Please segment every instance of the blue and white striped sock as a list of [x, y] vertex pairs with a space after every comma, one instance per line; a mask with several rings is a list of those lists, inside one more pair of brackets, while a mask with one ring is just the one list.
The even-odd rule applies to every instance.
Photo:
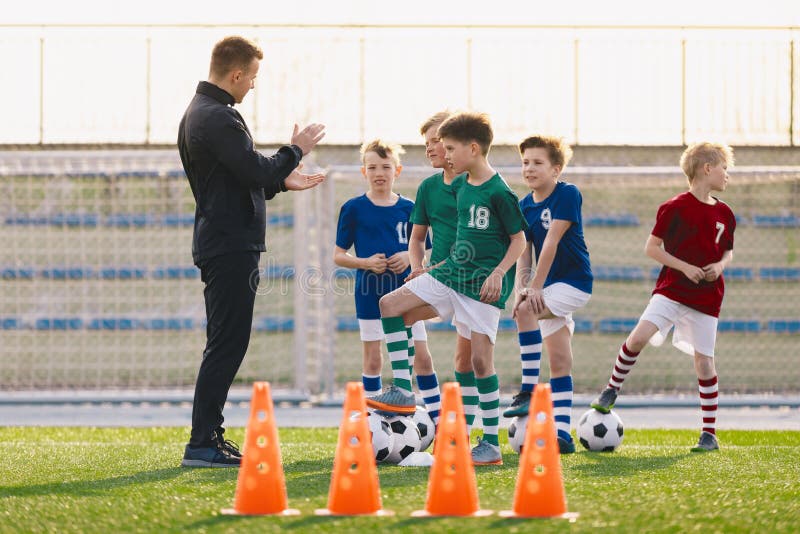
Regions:
[[532, 392], [539, 379], [541, 354], [542, 350], [542, 339], [540, 329], [521, 332], [518, 335], [520, 347], [520, 353], [522, 368], [522, 374], [521, 391], [528, 392]]
[[441, 398], [439, 385], [436, 373], [434, 373], [430, 375], [416, 375], [417, 384], [427, 410], [435, 425], [438, 425], [439, 418], [441, 407]]
[[554, 417], [556, 425], [558, 437], [568, 441], [573, 441], [570, 432], [571, 416], [571, 412], [573, 400], [573, 383], [571, 375], [555, 378], [551, 378], [550, 382], [554, 409]]
[[366, 375], [362, 374], [362, 382], [364, 386], [365, 394], [367, 396], [371, 396], [380, 393], [382, 390], [382, 386], [381, 375]]

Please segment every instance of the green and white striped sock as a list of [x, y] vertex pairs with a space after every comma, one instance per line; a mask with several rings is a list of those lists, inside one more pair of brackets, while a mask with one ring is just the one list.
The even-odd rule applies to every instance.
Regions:
[[478, 392], [475, 381], [475, 376], [473, 370], [463, 374], [457, 371], [455, 373], [456, 381], [460, 384], [468, 435], [470, 434], [477, 414], [479, 401]]
[[493, 445], [499, 446], [498, 435], [499, 417], [500, 413], [499, 408], [499, 381], [497, 375], [494, 374], [487, 377], [475, 379], [479, 396], [479, 405], [482, 413], [483, 429], [483, 439]]
[[409, 374], [413, 376], [413, 368], [415, 357], [415, 348], [412, 331], [412, 327], [405, 327], [408, 340], [408, 352]]
[[412, 391], [410, 371], [409, 366], [408, 343], [408, 339], [404, 322], [402, 316], [396, 317], [381, 318], [384, 333], [386, 338], [388, 354], [391, 362], [393, 378], [393, 384], [400, 388], [410, 392]]

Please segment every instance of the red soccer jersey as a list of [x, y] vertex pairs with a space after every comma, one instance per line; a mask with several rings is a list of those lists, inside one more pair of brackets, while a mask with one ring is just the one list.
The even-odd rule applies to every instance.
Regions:
[[[736, 222], [734, 214], [728, 205], [719, 200], [713, 205], [704, 204], [689, 192], [685, 192], [664, 203], [659, 207], [656, 221], [651, 234], [662, 239], [665, 251], [679, 259], [698, 267], [702, 267], [719, 261], [725, 251], [733, 249]], [[724, 282], [723, 275], [711, 283], [703, 280], [696, 284], [691, 281], [680, 271], [664, 266], [660, 272], [653, 294], [658, 293], [708, 315], [718, 317], [724, 293]]]

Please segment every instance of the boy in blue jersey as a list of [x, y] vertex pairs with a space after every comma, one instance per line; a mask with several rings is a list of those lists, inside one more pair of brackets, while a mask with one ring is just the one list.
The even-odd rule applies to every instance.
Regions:
[[[560, 138], [540, 136], [526, 138], [519, 146], [523, 176], [532, 192], [519, 202], [528, 225], [526, 250], [517, 262], [517, 295], [513, 315], [517, 322], [522, 368], [522, 385], [511, 406], [502, 414], [507, 417], [527, 415], [532, 391], [538, 382], [543, 341], [549, 357], [551, 383], [559, 447], [562, 454], [573, 453], [576, 449], [570, 433], [573, 387], [571, 374], [572, 362], [571, 337], [574, 330], [573, 312], [586, 305], [591, 296], [593, 279], [587, 247], [583, 235], [581, 209], [583, 196], [575, 185], [558, 180], [573, 152]], [[532, 270], [532, 252], [536, 254], [536, 269]]]
[[[408, 237], [412, 230], [409, 219], [414, 205], [412, 201], [393, 192], [392, 185], [402, 169], [399, 158], [403, 148], [376, 140], [361, 146], [362, 172], [368, 183], [368, 192], [345, 202], [340, 211], [333, 262], [342, 267], [356, 269], [355, 303], [363, 349], [363, 382], [366, 395], [374, 395], [382, 390], [381, 374], [382, 362], [381, 346], [384, 336], [380, 318], [379, 299], [402, 285], [404, 280], [410, 273]], [[426, 405], [432, 419], [437, 423], [440, 404], [438, 381], [432, 366], [424, 323], [418, 321], [406, 328], [410, 366], [415, 356], [421, 368], [429, 370], [428, 374], [416, 377], [421, 390], [435, 389], [435, 394], [424, 396], [434, 401]], [[352, 245], [355, 249], [355, 257], [347, 252]]]

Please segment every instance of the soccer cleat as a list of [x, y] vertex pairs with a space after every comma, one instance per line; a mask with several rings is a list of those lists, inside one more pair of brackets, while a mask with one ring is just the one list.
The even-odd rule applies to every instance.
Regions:
[[228, 452], [233, 457], [241, 458], [242, 456], [240, 449], [238, 444], [230, 440], [224, 439], [224, 429], [218, 429], [214, 434], [214, 438], [218, 445], [218, 447]]
[[531, 398], [531, 392], [527, 391], [521, 391], [516, 395], [514, 396], [511, 405], [503, 412], [503, 416], [508, 418], [512, 417], [529, 415], [529, 406]]
[[574, 441], [570, 440], [568, 441], [558, 436], [557, 440], [559, 448], [559, 453], [563, 455], [564, 454], [570, 454], [575, 453], [576, 449]]
[[473, 465], [502, 465], [503, 463], [502, 457], [499, 446], [494, 445], [485, 440], [478, 438], [478, 444], [471, 450], [471, 454]]
[[701, 432], [697, 446], [696, 446], [691, 449], [692, 452], [707, 452], [712, 451], [719, 450], [719, 444], [717, 439], [715, 435], [705, 431]]
[[605, 414], [609, 413], [614, 406], [618, 395], [618, 390], [608, 387], [589, 405], [594, 409]]
[[393, 414], [413, 415], [416, 410], [416, 399], [413, 393], [404, 390], [392, 384], [387, 390], [380, 394], [366, 398], [366, 402], [367, 406], [381, 412], [383, 414]]
[[241, 458], [233, 455], [217, 442], [210, 447], [193, 448], [186, 444], [185, 451], [181, 466], [186, 467], [239, 467], [241, 462]]

